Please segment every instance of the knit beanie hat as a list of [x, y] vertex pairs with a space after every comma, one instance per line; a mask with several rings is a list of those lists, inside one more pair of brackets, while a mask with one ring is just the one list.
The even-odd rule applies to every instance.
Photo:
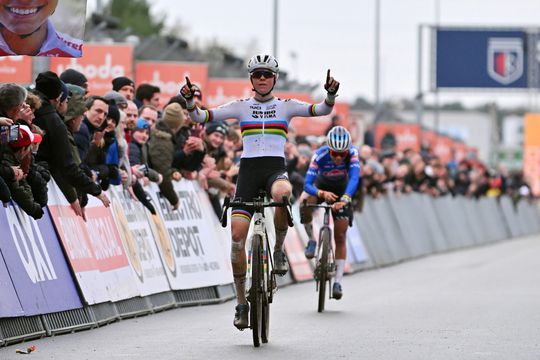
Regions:
[[109, 101], [109, 104], [119, 106], [125, 105], [127, 108], [128, 102], [127, 104], [127, 99], [121, 94], [116, 91], [110, 91], [103, 96], [105, 99]]
[[177, 103], [172, 103], [165, 107], [162, 119], [163, 122], [168, 125], [170, 129], [177, 129], [183, 126], [184, 120], [184, 114], [181, 105]]
[[108, 118], [112, 119], [115, 123], [115, 127], [116, 125], [117, 127], [120, 120], [120, 112], [118, 108], [114, 105], [110, 105], [109, 108], [107, 118]]
[[62, 92], [62, 83], [55, 72], [47, 71], [45, 72], [39, 73], [36, 79], [36, 89], [45, 95], [49, 100], [56, 99]]
[[228, 132], [228, 126], [224, 123], [220, 121], [213, 121], [209, 123], [206, 126], [205, 130], [207, 135], [209, 135], [215, 132], [219, 132], [225, 136], [227, 136]]
[[60, 76], [60, 78], [64, 83], [69, 84], [77, 85], [78, 86], [83, 87], [84, 84], [88, 82], [88, 81], [85, 75], [78, 71], [73, 69], [66, 69]]
[[138, 131], [149, 131], [150, 127], [147, 121], [143, 118], [139, 117], [136, 123], [136, 125], [134, 129], [133, 128], [132, 133]]
[[119, 91], [122, 87], [126, 86], [130, 86], [135, 87], [133, 81], [126, 77], [123, 76], [115, 78], [112, 80], [113, 90], [115, 91]]

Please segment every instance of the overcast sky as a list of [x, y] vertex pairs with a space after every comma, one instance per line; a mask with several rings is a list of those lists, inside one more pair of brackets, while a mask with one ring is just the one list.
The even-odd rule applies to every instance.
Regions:
[[[342, 84], [340, 91], [343, 100], [352, 100], [359, 95], [374, 101], [374, 36], [375, 0], [279, 0], [278, 50], [277, 55], [281, 67], [287, 70], [293, 78], [312, 83], [323, 82], [327, 68], [332, 69], [332, 73]], [[434, 24], [437, 20], [437, 1], [440, 25], [511, 26], [540, 26], [540, 0], [380, 0], [381, 8], [381, 32], [380, 91], [382, 99], [413, 98], [417, 91], [417, 32], [419, 24]], [[232, 49], [239, 55], [247, 58], [255, 51], [266, 53], [272, 51], [273, 27], [273, 0], [198, 0], [194, 1], [176, 0], [148, 0], [156, 13], [167, 13], [169, 24], [180, 23], [187, 31], [187, 39], [203, 45], [215, 39]], [[441, 101], [461, 100], [470, 105], [493, 99], [504, 105], [529, 104], [530, 96], [526, 93], [453, 93], [440, 95]], [[425, 60], [424, 91], [428, 86], [428, 64]], [[89, 0], [89, 11], [94, 8], [97, 0]]]

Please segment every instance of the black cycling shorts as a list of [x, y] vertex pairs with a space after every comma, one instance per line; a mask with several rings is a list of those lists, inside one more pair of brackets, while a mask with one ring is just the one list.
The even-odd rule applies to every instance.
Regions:
[[[242, 158], [240, 162], [240, 168], [236, 184], [236, 190], [234, 200], [239, 201], [251, 201], [260, 195], [260, 191], [266, 191], [267, 197], [271, 197], [271, 188], [273, 183], [278, 180], [288, 180], [288, 175], [286, 169], [284, 157], [259, 157], [257, 158]], [[248, 207], [232, 207], [232, 216], [239, 216], [250, 220], [253, 214], [253, 209]]]
[[[345, 192], [348, 180], [346, 179], [342, 181], [330, 182], [323, 178], [319, 176], [315, 179], [315, 187], [320, 190], [329, 191], [337, 195], [338, 200], [342, 197]], [[351, 219], [353, 214], [350, 206], [336, 211], [332, 211], [333, 220]], [[321, 199], [318, 199], [318, 203], [321, 203], [325, 200]]]

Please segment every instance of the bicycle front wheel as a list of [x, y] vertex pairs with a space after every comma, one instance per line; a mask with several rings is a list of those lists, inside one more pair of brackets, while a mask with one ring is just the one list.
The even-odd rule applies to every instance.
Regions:
[[328, 228], [323, 228], [320, 233], [321, 249], [321, 255], [319, 259], [319, 283], [318, 290], [319, 288], [318, 301], [318, 312], [324, 311], [325, 302], [326, 296], [326, 287], [328, 279], [328, 257], [330, 238], [330, 232]]
[[262, 248], [262, 239], [260, 235], [253, 235], [252, 242], [252, 282], [250, 292], [250, 301], [251, 305], [250, 314], [250, 321], [253, 337], [253, 343], [255, 347], [259, 347], [260, 343], [263, 323], [263, 295], [265, 290], [264, 287], [264, 270]]

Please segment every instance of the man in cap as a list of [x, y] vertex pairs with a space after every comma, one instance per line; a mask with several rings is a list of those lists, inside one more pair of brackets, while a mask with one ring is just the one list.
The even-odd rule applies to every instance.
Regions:
[[67, 84], [72, 84], [80, 87], [84, 89], [85, 90], [85, 94], [83, 95], [86, 95], [88, 91], [88, 80], [84, 74], [76, 70], [72, 69], [66, 69], [60, 76], [60, 80]]

